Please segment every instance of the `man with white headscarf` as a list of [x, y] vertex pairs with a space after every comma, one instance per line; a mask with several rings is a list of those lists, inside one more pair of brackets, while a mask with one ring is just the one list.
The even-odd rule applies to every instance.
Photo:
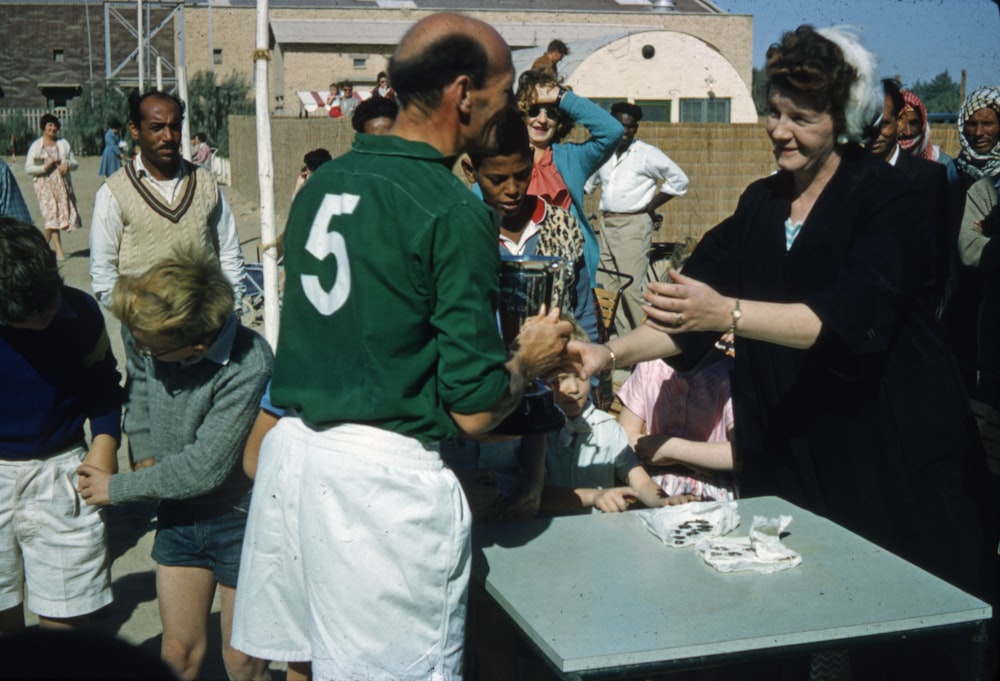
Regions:
[[978, 313], [976, 366], [977, 370], [976, 397], [994, 407], [1000, 407], [1000, 240], [992, 241], [1000, 230], [1000, 157], [1000, 88], [988, 86], [977, 89], [965, 101], [959, 119], [962, 150], [957, 160], [961, 173], [969, 178], [979, 177], [968, 189], [958, 240], [959, 254], [964, 265], [977, 270], [981, 279]]
[[966, 99], [961, 109], [958, 122], [961, 150], [956, 160], [957, 167], [967, 188], [976, 181], [985, 177], [997, 178], [1000, 174], [1000, 86], [983, 86], [971, 93]]
[[[982, 337], [977, 325], [984, 293], [982, 275], [992, 270], [988, 252], [984, 263], [982, 255], [989, 236], [976, 231], [975, 226], [986, 214], [981, 212], [997, 189], [993, 185], [1000, 176], [1000, 86], [983, 86], [969, 94], [961, 108], [958, 121], [960, 153], [954, 160], [958, 175], [958, 184], [953, 195], [953, 243], [958, 245], [954, 254], [942, 305], [941, 321], [945, 328], [947, 340], [958, 361], [970, 394], [979, 395], [977, 374], [981, 366], [977, 339]], [[966, 224], [964, 207], [970, 201], [976, 205], [974, 214]], [[969, 194], [976, 183], [987, 180], [975, 190], [976, 198], [972, 199]]]

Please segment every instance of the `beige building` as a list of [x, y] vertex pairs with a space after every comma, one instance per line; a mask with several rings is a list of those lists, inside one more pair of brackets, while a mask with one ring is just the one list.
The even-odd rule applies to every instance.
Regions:
[[[344, 0], [328, 2], [305, 0], [272, 0], [269, 16], [272, 55], [269, 86], [275, 115], [300, 116], [303, 112], [297, 92], [326, 91], [330, 83], [350, 79], [358, 92], [371, 89], [403, 33], [414, 21], [438, 10], [460, 11], [494, 25], [514, 49], [516, 66], [523, 71], [555, 37], [569, 44], [570, 54], [560, 66], [560, 72], [578, 93], [605, 103], [626, 99], [642, 104], [649, 120], [680, 122], [752, 122], [757, 120], [751, 97], [752, 17], [727, 14], [710, 0], [550, 0], [543, 11], [533, 0], [506, 0], [501, 11], [493, 3], [450, 0]], [[256, 11], [252, 0], [211, 0], [210, 4], [185, 5], [185, 58], [189, 75], [212, 67], [220, 76], [235, 71], [252, 80]]]
[[[642, 105], [645, 121], [701, 123], [755, 123], [758, 115], [751, 95], [750, 77], [744, 78], [731, 61], [709, 43], [690, 34], [664, 29], [643, 29], [607, 33], [593, 39], [569, 43], [570, 54], [559, 63], [559, 75], [577, 92], [607, 106], [616, 101], [627, 100]], [[537, 48], [514, 51], [515, 68], [520, 72], [529, 67], [538, 54]]]

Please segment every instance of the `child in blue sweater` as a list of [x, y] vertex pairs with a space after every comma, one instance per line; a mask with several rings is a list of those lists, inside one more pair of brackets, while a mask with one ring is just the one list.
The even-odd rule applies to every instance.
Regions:
[[[76, 488], [76, 469], [82, 462], [111, 474], [117, 469], [117, 450], [120, 439], [121, 397], [120, 380], [99, 306], [88, 294], [62, 285], [55, 256], [36, 227], [11, 218], [0, 218], [0, 374], [4, 383], [0, 395], [0, 545], [0, 636], [24, 628], [23, 605], [38, 615], [42, 628], [62, 628], [81, 625], [89, 614], [112, 602], [103, 513], [80, 502]], [[89, 421], [92, 442], [87, 446], [83, 425]]]

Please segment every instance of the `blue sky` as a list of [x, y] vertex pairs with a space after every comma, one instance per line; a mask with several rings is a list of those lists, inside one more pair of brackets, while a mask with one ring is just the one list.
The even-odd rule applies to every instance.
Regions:
[[767, 47], [780, 38], [781, 33], [804, 23], [810, 23], [817, 27], [850, 24], [860, 28], [863, 43], [880, 57], [879, 76], [900, 75], [905, 86], [919, 80], [928, 81], [945, 69], [957, 83], [960, 79], [962, 68], [966, 69], [968, 91], [985, 84], [1000, 84], [1000, 10], [992, 0], [713, 0], [719, 7], [729, 12], [754, 15], [753, 66], [762, 68]]

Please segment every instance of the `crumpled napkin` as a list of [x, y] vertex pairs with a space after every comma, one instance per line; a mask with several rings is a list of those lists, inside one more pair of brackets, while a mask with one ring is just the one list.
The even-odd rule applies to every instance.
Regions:
[[724, 538], [705, 538], [697, 543], [696, 550], [706, 562], [720, 572], [753, 571], [767, 574], [795, 567], [802, 562], [801, 555], [782, 544], [780, 537], [792, 520], [791, 516], [783, 515], [776, 518], [754, 517], [748, 537]]
[[682, 548], [712, 537], [719, 537], [733, 530], [740, 522], [736, 501], [710, 501], [706, 502], [694, 502], [673, 506], [669, 506], [633, 512], [650, 532], [659, 538], [668, 546], [675, 548]]

